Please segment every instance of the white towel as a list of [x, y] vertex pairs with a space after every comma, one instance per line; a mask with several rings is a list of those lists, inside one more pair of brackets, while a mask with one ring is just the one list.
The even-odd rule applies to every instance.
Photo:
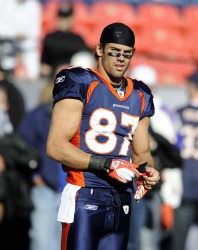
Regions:
[[183, 190], [182, 177], [182, 173], [181, 169], [177, 168], [169, 169], [171, 168], [166, 168], [165, 170], [164, 168], [161, 174], [161, 175], [163, 183], [162, 183], [160, 192], [162, 199], [164, 203], [168, 204], [174, 208], [178, 208], [180, 206], [182, 198]]
[[75, 205], [75, 198], [77, 191], [82, 187], [68, 183], [65, 187], [62, 193], [61, 200], [61, 202], [59, 208], [57, 219], [60, 222], [67, 223], [71, 223], [74, 221]]

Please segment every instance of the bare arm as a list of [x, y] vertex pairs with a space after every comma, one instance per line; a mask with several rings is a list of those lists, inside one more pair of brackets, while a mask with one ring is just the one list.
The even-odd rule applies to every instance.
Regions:
[[87, 169], [90, 157], [90, 154], [84, 152], [77, 147], [70, 143], [71, 138], [72, 139], [79, 127], [81, 120], [83, 105], [81, 101], [73, 99], [64, 99], [55, 104], [52, 115], [51, 124], [47, 142], [47, 146], [46, 153], [47, 151], [47, 156], [55, 160], [60, 162], [66, 166], [71, 167], [77, 169]]
[[147, 162], [146, 171], [148, 177], [145, 179], [145, 183], [144, 184], [147, 189], [151, 189], [151, 186], [155, 185], [158, 181], [160, 177], [159, 176], [159, 172], [155, 169], [154, 168], [154, 163], [153, 158], [150, 152], [150, 139], [148, 131], [149, 123], [149, 118], [143, 118], [139, 123], [134, 135], [132, 143], [132, 160], [135, 164], [139, 164], [138, 165], [142, 163]]
[[134, 163], [139, 165], [140, 164], [146, 162], [151, 166], [154, 167], [154, 162], [150, 152], [150, 141], [148, 132], [149, 120], [150, 122], [149, 118], [144, 118], [144, 119], [140, 121], [134, 135], [132, 143], [132, 160]]

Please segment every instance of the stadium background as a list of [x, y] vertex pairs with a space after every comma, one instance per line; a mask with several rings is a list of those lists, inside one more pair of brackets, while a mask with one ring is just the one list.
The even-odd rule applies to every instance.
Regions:
[[[188, 98], [186, 91], [185, 84], [186, 77], [196, 69], [198, 61], [198, 34], [197, 30], [198, 22], [198, 0], [168, 0], [164, 1], [160, 0], [152, 1], [135, 0], [117, 1], [93, 1], [89, 0], [85, 1], [65, 1], [73, 4], [74, 7], [75, 19], [73, 30], [80, 34], [92, 49], [97, 43], [102, 29], [106, 24], [117, 21], [126, 23], [135, 31], [136, 37], [136, 46], [137, 50], [131, 64], [131, 68], [142, 63], [149, 65], [155, 68], [159, 74], [158, 81], [157, 91], [165, 103], [172, 108], [175, 109], [186, 103]], [[44, 36], [55, 29], [56, 12], [61, 0], [40, 0], [42, 3], [42, 27], [40, 41], [41, 49]], [[23, 82], [16, 82], [16, 85], [23, 94], [27, 110], [31, 110], [37, 105], [40, 92], [46, 82], [39, 79], [35, 81]], [[197, 241], [197, 235], [198, 229], [194, 226], [192, 237], [188, 239], [189, 249], [194, 249], [194, 242]]]
[[[197, 30], [198, 20], [198, 0], [156, 0], [150, 1], [146, 0], [104, 1], [90, 1], [92, 0], [82, 1], [78, 0], [72, 1], [62, 1], [63, 2], [73, 3], [75, 19], [73, 30], [81, 35], [89, 46], [94, 49], [94, 47], [97, 43], [102, 29], [106, 24], [113, 22], [123, 22], [132, 27], [136, 35], [136, 52], [131, 64], [131, 67], [144, 63], [155, 68], [159, 74], [158, 77], [158, 86], [157, 90], [167, 104], [172, 107], [176, 108], [184, 104], [187, 100], [185, 88], [185, 78], [196, 69], [198, 60], [198, 51], [197, 47], [198, 41], [198, 34]], [[42, 41], [45, 35], [55, 29], [56, 12], [61, 0], [42, 0], [42, 17], [41, 42], [41, 50], [42, 48]], [[43, 84], [31, 83], [35, 91], [30, 91], [31, 84], [25, 85], [19, 83], [18, 85], [27, 101], [27, 109], [31, 109], [37, 102], [37, 95]], [[35, 99], [31, 94], [34, 93]]]

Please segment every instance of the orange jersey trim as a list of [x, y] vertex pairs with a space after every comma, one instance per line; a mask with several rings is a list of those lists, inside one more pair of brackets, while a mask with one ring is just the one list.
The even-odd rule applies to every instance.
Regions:
[[85, 183], [83, 173], [82, 171], [74, 170], [72, 169], [71, 171], [67, 171], [67, 176], [66, 181], [69, 183], [80, 186], [81, 187], [85, 187]]
[[62, 229], [61, 244], [61, 250], [67, 250], [67, 239], [69, 231], [70, 225], [71, 224], [62, 223]]
[[141, 109], [141, 113], [142, 115], [145, 107], [145, 102], [146, 104], [145, 100], [144, 95], [141, 91], [138, 90], [138, 93], [141, 99], [142, 99]]
[[87, 101], [84, 107], [84, 110], [89, 101], [93, 92], [95, 89], [100, 83], [99, 81], [96, 81], [92, 82], [88, 90], [87, 95]]
[[123, 101], [127, 99], [130, 95], [132, 92], [133, 88], [133, 84], [131, 79], [127, 78], [125, 78], [127, 82], [127, 86], [125, 96], [122, 98], [119, 96], [117, 92], [109, 82], [98, 72], [94, 70], [92, 70], [95, 74], [99, 76], [107, 86], [114, 96], [121, 101]]
[[[84, 179], [83, 172], [78, 170], [74, 170], [66, 167], [65, 169], [67, 173], [66, 181], [69, 183], [81, 186], [82, 187], [86, 186], [85, 185]], [[79, 148], [80, 148], [80, 125], [76, 133], [72, 139], [71, 142], [73, 145]]]

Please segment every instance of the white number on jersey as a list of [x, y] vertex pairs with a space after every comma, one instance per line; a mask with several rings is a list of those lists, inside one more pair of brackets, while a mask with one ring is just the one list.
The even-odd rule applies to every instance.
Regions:
[[[121, 124], [118, 124], [118, 122], [116, 116], [113, 111], [106, 109], [101, 108], [94, 111], [91, 116], [89, 122], [90, 126], [90, 130], [86, 132], [85, 137], [85, 141], [88, 148], [94, 152], [101, 154], [107, 154], [112, 152], [115, 148], [117, 144], [117, 136], [115, 133], [115, 131], [118, 125], [119, 126], [130, 127], [130, 131], [127, 136], [123, 138], [123, 142], [120, 148], [119, 155], [127, 155], [131, 140], [137, 126], [138, 125], [139, 117], [135, 117], [123, 112], [121, 114]], [[98, 136], [102, 136], [106, 137], [106, 138], [105, 142], [100, 143], [97, 139]], [[103, 122], [101, 121], [105, 121], [105, 123]]]
[[191, 157], [195, 159], [196, 160], [198, 160], [198, 128], [188, 125], [189, 126], [184, 126], [182, 129], [182, 133], [184, 137], [183, 143], [183, 147], [181, 153], [181, 154], [184, 159], [191, 158]]

